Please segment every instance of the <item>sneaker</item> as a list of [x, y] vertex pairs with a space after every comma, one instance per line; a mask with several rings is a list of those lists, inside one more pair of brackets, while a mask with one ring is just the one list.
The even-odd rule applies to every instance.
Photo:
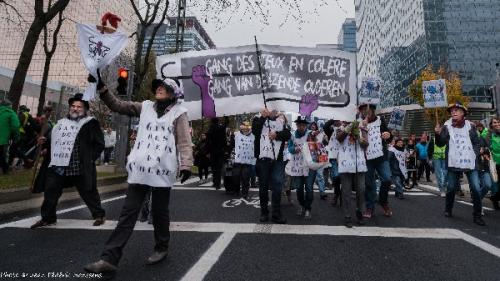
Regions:
[[389, 217], [393, 216], [392, 215], [392, 211], [388, 205], [389, 204], [386, 204], [382, 205], [382, 207], [384, 212], [384, 216]]
[[446, 193], [445, 192], [441, 192], [440, 194], [441, 198], [445, 198], [446, 197]]
[[477, 224], [478, 225], [483, 226], [487, 225], [486, 224], [482, 218], [480, 217], [474, 217], [473, 220], [473, 222]]
[[298, 216], [304, 216], [306, 211], [305, 211], [304, 207], [300, 206], [297, 211], [296, 214]]
[[98, 217], [100, 218], [96, 218], [93, 224], [93, 226], [99, 226], [104, 224], [105, 222], [105, 217]]
[[345, 217], [344, 220], [344, 225], [348, 228], [352, 228], [353, 226], [351, 217]]
[[107, 279], [111, 277], [116, 273], [117, 269], [117, 267], [108, 262], [103, 260], [99, 260], [99, 261], [86, 265], [84, 268], [85, 271], [90, 273], [101, 274]]
[[310, 210], [306, 210], [304, 215], [304, 219], [306, 220], [310, 220], [312, 218], [311, 213], [311, 211]]
[[47, 226], [55, 225], [56, 224], [55, 220], [54, 222], [48, 222], [41, 220], [40, 220], [34, 224], [29, 227], [32, 229], [34, 229]]
[[373, 209], [369, 208], [368, 207], [365, 211], [364, 213], [363, 211], [363, 217], [366, 218], [372, 218], [373, 214]]
[[148, 258], [146, 262], [147, 265], [152, 265], [157, 263], [163, 260], [167, 255], [168, 251], [154, 251], [154, 253], [149, 257]]

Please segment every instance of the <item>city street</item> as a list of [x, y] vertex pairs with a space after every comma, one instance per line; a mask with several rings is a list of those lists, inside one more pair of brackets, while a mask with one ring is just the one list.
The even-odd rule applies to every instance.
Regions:
[[[391, 191], [390, 202], [394, 211], [393, 217], [387, 219], [378, 208], [374, 217], [363, 227], [344, 228], [341, 208], [331, 206], [329, 201], [320, 200], [316, 192], [311, 221], [295, 216], [296, 207], [289, 205], [283, 206], [288, 225], [258, 224], [258, 198], [256, 190], [251, 190], [252, 198], [248, 201], [231, 197], [222, 190], [215, 191], [209, 183], [200, 185], [196, 178], [191, 178], [183, 185], [176, 185], [170, 199], [171, 241], [167, 260], [152, 266], [145, 265], [145, 260], [153, 250], [153, 226], [146, 223], [138, 223], [121, 261], [116, 280], [495, 280], [499, 279], [500, 245], [500, 212], [485, 207], [485, 228], [472, 224], [472, 207], [466, 202], [456, 202], [453, 219], [443, 217], [444, 199], [431, 193], [417, 189], [407, 192], [404, 200], [395, 199]], [[93, 279], [82, 270], [84, 265], [97, 259], [118, 218], [124, 197], [123, 191], [115, 191], [102, 197], [108, 220], [102, 227], [93, 227], [91, 217], [83, 202], [75, 200], [59, 204], [58, 225], [30, 231], [29, 226], [38, 219], [39, 209], [22, 210], [2, 217], [0, 221], [0, 272], [6, 280], [53, 280], [55, 276], [75, 280]]]

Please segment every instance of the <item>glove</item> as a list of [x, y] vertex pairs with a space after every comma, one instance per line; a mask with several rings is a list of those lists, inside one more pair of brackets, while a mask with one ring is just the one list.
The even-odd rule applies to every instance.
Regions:
[[181, 183], [183, 183], [188, 179], [189, 179], [191, 175], [191, 171], [187, 170], [182, 170], [180, 171]]
[[98, 77], [96, 81], [96, 78], [90, 74], [88, 76], [87, 81], [91, 83], [95, 83], [97, 82], [97, 89], [98, 91], [105, 87], [106, 86], [102, 80], [99, 69], [97, 69], [97, 75]]

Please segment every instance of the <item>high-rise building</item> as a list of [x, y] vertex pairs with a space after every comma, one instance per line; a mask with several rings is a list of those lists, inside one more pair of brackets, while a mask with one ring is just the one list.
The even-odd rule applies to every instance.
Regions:
[[357, 46], [358, 50], [357, 63], [359, 77], [379, 77], [383, 82], [383, 96], [380, 104], [383, 109], [396, 106], [416, 104], [408, 95], [408, 87], [423, 68], [430, 64], [436, 69], [441, 65], [451, 71], [459, 73], [462, 81], [464, 94], [471, 97], [471, 107], [484, 108], [491, 107], [491, 96], [487, 90], [495, 82], [495, 63], [500, 62], [500, 33], [497, 29], [500, 25], [500, 1], [494, 0], [356, 0]]
[[356, 52], [357, 50], [356, 37], [356, 23], [355, 19], [351, 18], [347, 18], [343, 24], [338, 36], [338, 44], [342, 46], [341, 50], [352, 52]]
[[[70, 1], [63, 14], [65, 20], [61, 28], [58, 38], [58, 45], [50, 66], [49, 80], [77, 86], [86, 86], [87, 72], [81, 60], [77, 39], [76, 23], [91, 23], [100, 24], [100, 18], [104, 13], [109, 12], [116, 14], [122, 19], [118, 27], [127, 34], [132, 34], [136, 29], [138, 20], [130, 3], [122, 0], [81, 0], [77, 1]], [[10, 69], [15, 69], [30, 25], [34, 17], [34, 0], [17, 0], [10, 3], [15, 7], [19, 14], [12, 11], [7, 15], [1, 17], [0, 24], [0, 66]], [[43, 48], [43, 31], [39, 38], [28, 72], [34, 81], [41, 81], [45, 62], [45, 54]], [[123, 53], [132, 57], [136, 47], [132, 39]], [[49, 25], [49, 30], [53, 30], [57, 21], [57, 15]]]
[[[198, 50], [202, 50], [216, 48], [215, 44], [197, 19], [196, 17], [186, 17], [186, 23], [184, 32], [184, 36], [182, 48], [182, 51]], [[168, 24], [163, 24], [158, 30], [155, 36], [152, 47], [156, 55], [164, 55], [175, 51], [176, 45], [177, 23], [177, 17], [168, 17]], [[145, 55], [148, 41], [151, 37], [151, 32], [155, 26], [153, 25], [148, 28], [142, 54]]]

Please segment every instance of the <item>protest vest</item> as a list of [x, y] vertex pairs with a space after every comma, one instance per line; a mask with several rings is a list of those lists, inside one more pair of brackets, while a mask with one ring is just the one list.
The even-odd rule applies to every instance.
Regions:
[[366, 151], [366, 159], [369, 160], [375, 159], [384, 155], [382, 141], [381, 132], [380, 127], [381, 129], [381, 121], [380, 117], [377, 116], [377, 120], [367, 125], [368, 129], [368, 143], [369, 141], [368, 147]]
[[344, 141], [340, 145], [338, 153], [338, 167], [339, 173], [346, 173], [367, 172], [367, 168], [365, 154], [364, 150], [360, 146], [358, 140], [354, 143], [349, 143], [349, 137], [346, 137]]
[[171, 108], [167, 113], [160, 118], [157, 118], [157, 114], [153, 106], [154, 102], [148, 100], [143, 102], [138, 129], [138, 134], [133, 148], [127, 159], [128, 184], [142, 184], [155, 187], [171, 187], [175, 182], [177, 174], [178, 162], [173, 123], [179, 116], [188, 111], [178, 103]]
[[51, 132], [51, 161], [48, 166], [52, 166], [67, 167], [69, 164], [75, 141], [78, 134], [83, 125], [84, 125], [94, 118], [92, 117], [86, 117], [76, 121], [66, 118], [59, 120]]
[[300, 150], [298, 153], [290, 154], [290, 160], [285, 167], [285, 171], [287, 175], [294, 176], [307, 176], [309, 171], [309, 170], [305, 164], [303, 154], [301, 150], [303, 145], [307, 141], [308, 131], [302, 137], [298, 138], [295, 137], [295, 132], [292, 136], [290, 140], [294, 143], [295, 148], [299, 148]]
[[[267, 119], [264, 123], [260, 139], [260, 144], [259, 159], [265, 158], [269, 158], [275, 160], [277, 160], [279, 153], [280, 147], [282, 142], [275, 140], [271, 142], [268, 136], [270, 131], [280, 132], [284, 129], [284, 123], [282, 119], [271, 120]], [[273, 153], [273, 146], [274, 148], [274, 156]], [[270, 126], [270, 130], [269, 129]]]
[[248, 136], [240, 132], [235, 132], [235, 163], [242, 164], [246, 164], [255, 165], [256, 161], [254, 154], [254, 143], [255, 137], [251, 132]]
[[447, 121], [443, 124], [447, 127], [450, 137], [449, 141], [448, 162], [448, 167], [451, 167], [461, 169], [471, 170], [475, 169], [475, 165], [476, 155], [473, 149], [469, 133], [471, 126], [468, 120], [465, 121], [465, 125], [461, 128], [456, 128], [451, 125], [451, 119]]
[[490, 150], [493, 157], [494, 162], [498, 165], [500, 165], [500, 135], [498, 135], [492, 131], [490, 141]]
[[408, 154], [406, 150], [400, 151], [395, 148], [391, 146], [388, 150], [394, 153], [399, 164], [399, 169], [406, 179], [408, 175], [408, 173], [406, 165], [406, 159]]
[[328, 144], [328, 155], [329, 159], [337, 159], [339, 151], [340, 144], [336, 138], [336, 130], [339, 128], [334, 128]]

